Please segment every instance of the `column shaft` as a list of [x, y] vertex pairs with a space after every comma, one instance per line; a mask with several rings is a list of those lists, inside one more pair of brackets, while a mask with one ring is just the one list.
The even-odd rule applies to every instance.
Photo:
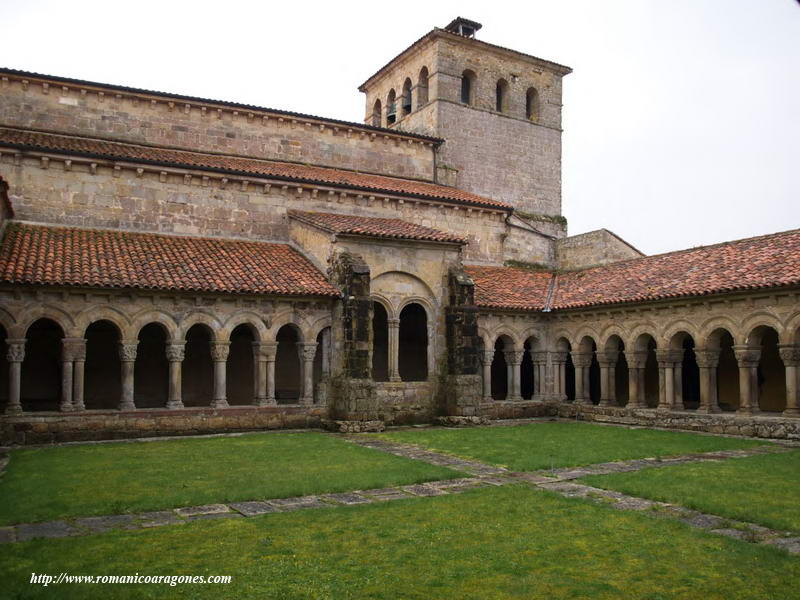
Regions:
[[25, 339], [7, 339], [8, 350], [7, 351], [7, 359], [9, 363], [9, 396], [5, 411], [6, 414], [11, 415], [22, 413], [21, 401], [20, 397], [21, 393], [21, 368], [25, 353]]
[[73, 409], [77, 411], [81, 411], [85, 410], [84, 397], [84, 388], [85, 362], [84, 358], [79, 360], [75, 360], [73, 364], [74, 379], [73, 384]]
[[388, 351], [389, 359], [389, 382], [398, 382], [402, 380], [399, 374], [399, 329], [400, 319], [388, 319], [388, 343], [389, 347]]
[[61, 412], [72, 411], [73, 376], [73, 362], [70, 360], [62, 360], [62, 384], [60, 408]]
[[211, 352], [214, 363], [214, 384], [213, 397], [211, 405], [214, 408], [227, 408], [229, 405], [227, 401], [227, 393], [226, 370], [230, 344], [229, 342], [213, 342], [211, 348]]

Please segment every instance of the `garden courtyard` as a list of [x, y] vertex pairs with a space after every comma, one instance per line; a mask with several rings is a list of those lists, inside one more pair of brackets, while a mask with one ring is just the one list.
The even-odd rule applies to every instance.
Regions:
[[[10, 449], [0, 483], [0, 598], [481, 598], [753, 598], [792, 598], [800, 587], [800, 447], [757, 440], [570, 422], [541, 422], [457, 429], [410, 428], [379, 434], [340, 435], [315, 432], [280, 432], [150, 441]], [[230, 576], [229, 583], [71, 583], [67, 576], [136, 576]], [[47, 586], [32, 575], [54, 577]]]

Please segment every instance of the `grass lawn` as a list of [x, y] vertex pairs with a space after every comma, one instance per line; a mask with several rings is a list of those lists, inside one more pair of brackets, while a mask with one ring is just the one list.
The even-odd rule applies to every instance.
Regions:
[[[406, 599], [596, 598], [601, 599], [784, 599], [795, 597], [800, 584], [799, 560], [781, 551], [704, 533], [683, 524], [614, 509], [521, 486], [473, 490], [457, 496], [402, 500], [384, 504], [324, 509], [233, 520], [200, 521], [178, 526], [132, 532], [115, 532], [89, 537], [19, 543], [0, 555], [0, 575], [8, 598], [135, 598]], [[231, 585], [112, 585], [64, 584], [45, 588], [30, 584], [31, 573], [71, 574], [232, 575]]]
[[678, 504], [720, 516], [757, 523], [773, 528], [800, 532], [800, 503], [797, 496], [800, 491], [800, 450], [789, 453], [764, 455], [715, 463], [687, 464], [629, 473], [587, 477], [582, 480], [595, 487], [615, 490], [632, 495]]
[[422, 463], [357, 446], [329, 435], [314, 433], [269, 433], [230, 437], [202, 438], [141, 443], [121, 443], [12, 450], [8, 469], [0, 478], [0, 524], [41, 521], [73, 516], [89, 516], [154, 510], [201, 504], [272, 498], [374, 488], [462, 476], [455, 471]]
[[753, 447], [762, 443], [755, 441], [646, 429], [631, 429], [582, 423], [556, 422], [546, 422], [526, 425], [454, 429], [429, 429], [409, 430], [380, 434], [379, 437], [397, 442], [414, 444], [433, 450], [445, 452], [502, 466], [518, 471], [524, 471], [584, 465], [611, 461]]

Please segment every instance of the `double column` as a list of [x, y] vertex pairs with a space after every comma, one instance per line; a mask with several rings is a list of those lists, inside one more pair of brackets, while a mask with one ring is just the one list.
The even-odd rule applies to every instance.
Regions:
[[258, 406], [271, 406], [276, 405], [275, 390], [275, 365], [277, 349], [277, 342], [253, 342], [253, 351], [255, 362], [254, 366], [255, 370], [255, 404]]
[[717, 368], [719, 361], [720, 351], [715, 349], [694, 349], [699, 371], [700, 402], [697, 413], [715, 413], [720, 412], [718, 402], [717, 381]]
[[556, 400], [562, 402], [567, 400], [566, 387], [566, 372], [567, 352], [555, 352], [550, 354], [554, 373], [553, 384], [553, 393]]
[[298, 349], [301, 362], [302, 374], [302, 391], [300, 399], [300, 404], [308, 405], [313, 404], [313, 366], [317, 348], [317, 342], [298, 343]]
[[611, 351], [607, 352], [598, 352], [597, 357], [600, 369], [600, 378], [601, 390], [599, 406], [617, 406], [616, 395], [616, 366], [619, 356], [619, 351]]
[[684, 349], [664, 349], [656, 351], [656, 356], [659, 368], [659, 401], [658, 408], [669, 410], [683, 410], [682, 389], [682, 364]]
[[645, 385], [645, 368], [648, 354], [647, 351], [635, 351], [630, 353], [626, 356], [629, 372], [629, 398], [627, 407], [632, 408], [646, 408]]
[[518, 401], [522, 400], [520, 382], [520, 367], [524, 353], [524, 351], [516, 350], [506, 350], [504, 355], [507, 365], [507, 400], [514, 401]]
[[491, 368], [495, 353], [495, 350], [485, 350], [481, 353], [483, 376], [483, 395], [482, 402], [492, 402]]
[[9, 363], [9, 393], [8, 402], [5, 410], [5, 414], [10, 415], [22, 414], [22, 410], [20, 398], [21, 382], [21, 368], [25, 355], [25, 348], [26, 340], [24, 339], [7, 339], [6, 342], [8, 346], [6, 358]]
[[135, 410], [134, 395], [134, 381], [135, 363], [137, 356], [138, 341], [122, 341], [119, 346], [119, 355], [121, 363], [122, 381], [122, 390], [119, 407], [120, 410]]
[[785, 367], [786, 387], [787, 398], [786, 401], [786, 407], [783, 412], [783, 416], [792, 417], [800, 417], [800, 347], [792, 345], [779, 345], [779, 353]]
[[532, 399], [539, 402], [543, 401], [546, 395], [546, 381], [547, 353], [546, 351], [536, 351], [531, 353], [534, 376], [534, 387]]
[[575, 404], [591, 404], [590, 391], [590, 369], [592, 361], [593, 353], [590, 352], [586, 353], [574, 352], [572, 355], [573, 364], [575, 369]]
[[390, 318], [387, 320], [388, 326], [388, 377], [390, 382], [397, 382], [402, 381], [399, 372], [399, 336], [400, 318]]
[[740, 393], [738, 414], [751, 415], [759, 412], [758, 401], [758, 379], [757, 370], [761, 355], [761, 349], [752, 347], [745, 345], [734, 345], [733, 350], [739, 366], [739, 391]]
[[211, 344], [211, 352], [214, 368], [214, 378], [213, 395], [211, 407], [216, 408], [227, 408], [229, 405], [227, 401], [227, 386], [226, 377], [227, 361], [230, 349], [230, 341], [213, 341]]

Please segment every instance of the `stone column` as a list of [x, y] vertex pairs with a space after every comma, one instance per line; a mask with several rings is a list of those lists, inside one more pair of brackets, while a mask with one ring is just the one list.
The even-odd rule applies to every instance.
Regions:
[[613, 351], [609, 352], [598, 352], [597, 356], [600, 367], [601, 394], [600, 399], [599, 406], [616, 406], [617, 402], [614, 394], [615, 386], [611, 379], [615, 377], [615, 369], [618, 358], [618, 351]]
[[754, 348], [744, 345], [735, 345], [733, 347], [739, 368], [740, 398], [739, 407], [737, 411], [739, 414], [750, 415], [759, 412], [758, 403], [757, 372], [757, 368], [760, 360], [761, 348]]
[[7, 360], [9, 363], [9, 393], [8, 402], [5, 410], [5, 414], [10, 415], [22, 414], [22, 410], [20, 397], [21, 387], [21, 369], [25, 354], [25, 348], [26, 340], [24, 339], [7, 339], [6, 342], [8, 346], [7, 353]]
[[546, 375], [547, 355], [547, 351], [537, 351], [531, 353], [534, 375], [534, 388], [532, 400], [539, 402], [544, 400], [546, 393]]
[[254, 395], [253, 404], [257, 406], [264, 406], [266, 402], [267, 392], [266, 378], [267, 372], [266, 361], [266, 354], [262, 349], [262, 342], [252, 342], [254, 365], [254, 382], [253, 393]]
[[262, 342], [261, 347], [262, 352], [264, 352], [266, 361], [266, 397], [263, 406], [273, 406], [277, 404], [275, 394], [275, 367], [278, 342]]
[[660, 397], [657, 408], [664, 410], [676, 410], [683, 407], [677, 407], [675, 401], [675, 378], [674, 369], [676, 353], [674, 349], [656, 350], [656, 356], [658, 361], [659, 369]]
[[799, 395], [800, 383], [798, 368], [800, 365], [800, 346], [788, 345], [779, 345], [779, 353], [785, 367], [786, 387], [787, 398], [786, 399], [786, 407], [782, 414], [787, 417], [800, 417], [800, 399]]
[[520, 382], [520, 367], [524, 351], [509, 350], [511, 351], [504, 351], [505, 358], [507, 363], [508, 371], [508, 388], [507, 400], [516, 401], [521, 401]]
[[73, 362], [72, 358], [71, 345], [73, 341], [71, 338], [63, 338], [62, 343], [62, 384], [60, 405], [59, 410], [63, 412], [67, 412], [73, 409], [72, 401], [73, 391]]
[[183, 408], [181, 375], [182, 371], [182, 362], [185, 357], [185, 343], [174, 343], [166, 345], [166, 356], [169, 363], [169, 381], [168, 396], [166, 408], [171, 409], [178, 409]]
[[487, 351], [483, 351], [481, 355], [482, 360], [483, 382], [483, 395], [482, 402], [492, 402], [491, 387], [491, 367], [495, 352], [494, 350], [489, 350]]
[[317, 342], [307, 342], [298, 344], [302, 366], [302, 393], [300, 399], [300, 403], [306, 405], [310, 405], [314, 403], [313, 390], [313, 364], [317, 349]]
[[76, 411], [81, 411], [85, 410], [84, 395], [84, 377], [86, 354], [86, 339], [78, 339], [69, 341], [69, 350], [73, 363], [73, 389], [72, 408]]
[[683, 378], [682, 369], [685, 350], [681, 348], [672, 350], [673, 356], [674, 393], [673, 410], [683, 410], [685, 406], [683, 396]]
[[647, 355], [647, 351], [635, 351], [630, 353], [626, 356], [629, 372], [629, 398], [627, 407], [632, 408], [646, 408], [645, 391], [643, 383]]
[[591, 404], [589, 384], [589, 371], [592, 360], [592, 353], [573, 353], [572, 356], [575, 369], [575, 403], [580, 404]]
[[119, 410], [135, 410], [134, 395], [134, 369], [137, 353], [138, 341], [121, 341], [119, 347], [119, 357], [121, 362], [122, 382], [122, 386]]
[[226, 370], [227, 360], [230, 348], [230, 342], [215, 341], [211, 343], [211, 353], [214, 364], [214, 384], [213, 397], [211, 405], [214, 408], [226, 408], [229, 406], [227, 400]]
[[567, 400], [566, 392], [565, 369], [567, 354], [566, 352], [555, 352], [551, 354], [554, 371], [554, 388], [553, 393], [556, 400], [562, 402]]
[[388, 326], [388, 355], [389, 361], [388, 370], [389, 382], [397, 382], [401, 381], [399, 373], [399, 334], [400, 318], [390, 318], [387, 320]]
[[695, 348], [695, 354], [699, 369], [700, 387], [700, 402], [697, 413], [715, 413], [720, 412], [715, 392], [716, 388], [714, 380], [719, 359], [720, 351], [715, 349], [701, 349]]

